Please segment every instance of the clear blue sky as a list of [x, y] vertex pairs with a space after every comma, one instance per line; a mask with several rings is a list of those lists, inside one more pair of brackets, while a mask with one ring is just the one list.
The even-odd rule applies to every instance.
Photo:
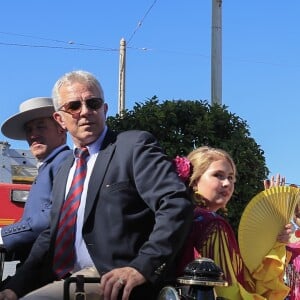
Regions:
[[[17, 111], [20, 103], [28, 98], [39, 96], [50, 96], [52, 87], [57, 78], [66, 72], [77, 69], [92, 71], [100, 80], [104, 88], [110, 116], [117, 114], [119, 53], [119, 42], [122, 37], [129, 41], [127, 52], [126, 85], [126, 108], [131, 109], [135, 102], [142, 102], [155, 95], [161, 100], [183, 99], [196, 100], [210, 100], [211, 0], [184, 0], [148, 0], [130, 1], [112, 0], [108, 1], [90, 0], [82, 1], [56, 0], [40, 1], [34, 0], [21, 1], [11, 0], [1, 2], [0, 17], [0, 30], [1, 102], [0, 119], [1, 123]], [[222, 101], [230, 111], [245, 120], [250, 128], [251, 135], [265, 152], [267, 165], [273, 175], [280, 172], [287, 177], [287, 181], [300, 184], [300, 117], [300, 65], [299, 61], [300, 49], [300, 4], [299, 0], [281, 1], [262, 0], [242, 1], [223, 0], [222, 10], [223, 60], [223, 94]], [[9, 140], [0, 134], [0, 140], [8, 141], [15, 148], [26, 148], [28, 144]]]

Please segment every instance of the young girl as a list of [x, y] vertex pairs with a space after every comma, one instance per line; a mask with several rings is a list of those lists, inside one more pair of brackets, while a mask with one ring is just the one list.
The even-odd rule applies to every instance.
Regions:
[[[187, 174], [187, 164], [190, 164], [190, 175], [187, 180], [192, 192], [192, 196], [195, 204], [193, 226], [189, 237], [186, 242], [179, 266], [179, 271], [178, 275], [182, 275], [184, 267], [191, 261], [200, 256], [210, 258], [223, 270], [225, 278], [228, 282], [228, 287], [215, 287], [217, 296], [232, 300], [249, 299], [284, 299], [290, 290], [285, 284], [283, 279], [285, 258], [285, 244], [288, 240], [291, 224], [286, 225], [282, 232], [278, 235], [278, 241], [270, 251], [274, 255], [267, 259], [265, 264], [262, 263], [259, 269], [254, 274], [250, 274], [245, 265], [241, 256], [235, 235], [232, 228], [226, 220], [215, 212], [226, 209], [226, 205], [232, 196], [236, 179], [236, 167], [232, 159], [228, 153], [220, 149], [211, 148], [205, 146], [194, 150], [187, 157], [185, 164], [182, 164], [181, 158], [177, 157], [175, 160], [180, 177], [183, 174], [182, 169]], [[277, 256], [277, 250], [281, 255]]]

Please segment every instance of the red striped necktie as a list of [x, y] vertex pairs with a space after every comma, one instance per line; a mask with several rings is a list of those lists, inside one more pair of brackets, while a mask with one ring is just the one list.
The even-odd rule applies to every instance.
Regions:
[[55, 245], [54, 256], [54, 261], [53, 268], [58, 278], [62, 278], [73, 269], [75, 261], [75, 251], [74, 247], [76, 227], [77, 211], [79, 206], [85, 178], [87, 170], [87, 158], [89, 155], [87, 148], [75, 149], [75, 154], [77, 158], [76, 167], [71, 186], [62, 208], [58, 228]]

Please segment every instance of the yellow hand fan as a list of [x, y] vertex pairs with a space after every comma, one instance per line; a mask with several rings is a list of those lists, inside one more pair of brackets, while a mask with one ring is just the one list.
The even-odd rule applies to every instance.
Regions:
[[294, 187], [282, 186], [278, 186], [263, 191], [256, 195], [248, 204], [242, 214], [238, 230], [238, 237], [239, 245], [242, 257], [246, 265], [250, 272], [254, 272], [261, 263], [266, 254], [272, 249], [277, 239], [278, 234], [283, 230], [284, 226], [291, 221], [297, 204], [300, 200], [300, 189]]

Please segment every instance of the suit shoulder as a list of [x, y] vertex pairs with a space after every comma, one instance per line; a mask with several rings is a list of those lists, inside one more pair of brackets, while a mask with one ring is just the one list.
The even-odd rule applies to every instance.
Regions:
[[69, 148], [66, 149], [58, 153], [55, 158], [64, 160], [66, 158], [71, 155], [71, 156], [73, 155], [73, 151]]
[[55, 175], [64, 163], [72, 157], [73, 159], [73, 151], [69, 149], [66, 149], [56, 154], [51, 161], [48, 162], [48, 166], [49, 172], [53, 172], [54, 174], [52, 175]]
[[117, 141], [128, 141], [128, 139], [132, 140], [147, 139], [155, 139], [155, 138], [152, 133], [148, 132], [149, 131], [137, 130], [127, 130], [129, 131], [120, 132], [117, 136]]
[[68, 149], [66, 149], [62, 151], [57, 154], [57, 158], [64, 159], [69, 156], [72, 156], [73, 154], [73, 149], [72, 151], [69, 147]]

